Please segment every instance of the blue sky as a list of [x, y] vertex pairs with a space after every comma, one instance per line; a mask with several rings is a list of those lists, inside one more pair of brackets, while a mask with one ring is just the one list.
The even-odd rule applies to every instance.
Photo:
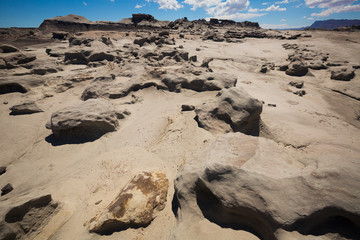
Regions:
[[266, 1], [244, 0], [60, 0], [0, 0], [0, 7], [1, 11], [0, 20], [0, 27], [38, 27], [44, 19], [71, 14], [81, 15], [92, 21], [102, 20], [117, 21], [123, 18], [131, 17], [131, 13], [145, 13], [152, 14], [157, 20], [173, 20], [187, 16], [189, 20], [215, 17], [240, 21], [246, 20], [259, 22], [260, 25], [265, 28], [285, 28], [307, 26], [312, 24], [315, 20], [336, 19], [360, 19], [360, 0], [270, 0]]

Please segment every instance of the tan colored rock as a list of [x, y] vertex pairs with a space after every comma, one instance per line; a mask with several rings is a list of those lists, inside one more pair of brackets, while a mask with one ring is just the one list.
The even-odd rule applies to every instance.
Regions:
[[[178, 174], [175, 183], [175, 190], [180, 208], [176, 211], [182, 222], [179, 226], [184, 229], [192, 226], [196, 223], [185, 219], [193, 219], [198, 216], [203, 216], [209, 220], [223, 227], [228, 227], [250, 231], [261, 239], [277, 239], [276, 232], [281, 229], [289, 232], [300, 233], [304, 235], [323, 235], [329, 232], [344, 236], [348, 239], [355, 239], [360, 233], [360, 210], [359, 206], [360, 192], [360, 175], [358, 169], [358, 162], [359, 150], [340, 151], [337, 146], [317, 145], [311, 146], [308, 151], [300, 153], [293, 149], [284, 147], [271, 140], [260, 137], [256, 138], [239, 133], [230, 133], [223, 135], [203, 149], [192, 161], [188, 162]], [[318, 152], [327, 153], [321, 156], [312, 152]]]
[[144, 172], [135, 176], [124, 188], [120, 193], [108, 206], [104, 211], [94, 218], [90, 220], [90, 232], [95, 232], [101, 234], [108, 234], [116, 231], [120, 231], [128, 228], [147, 227], [155, 217], [157, 212], [163, 210], [165, 206], [168, 188], [168, 180], [163, 172]]
[[195, 112], [196, 112], [198, 124], [205, 129], [212, 132], [223, 133], [234, 131], [235, 132], [241, 132], [253, 135], [257, 135], [259, 131], [259, 125], [260, 115], [262, 111], [262, 103], [258, 100], [252, 97], [243, 89], [239, 87], [233, 87], [231, 88], [221, 90], [215, 99], [204, 104], [196, 108]]
[[102, 99], [91, 99], [75, 106], [64, 108], [53, 113], [50, 120], [46, 125], [47, 128], [52, 130], [56, 137], [67, 139], [96, 139], [108, 132], [115, 131], [118, 126], [118, 118], [124, 118], [123, 114], [115, 110], [114, 106], [109, 101]]

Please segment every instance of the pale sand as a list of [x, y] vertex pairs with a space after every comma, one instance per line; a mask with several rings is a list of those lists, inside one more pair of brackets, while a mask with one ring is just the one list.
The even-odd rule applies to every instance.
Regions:
[[[60, 108], [81, 102], [80, 95], [89, 82], [80, 83], [63, 93], [54, 93], [48, 87], [36, 87], [28, 94], [13, 93], [0, 96], [0, 164], [7, 166], [6, 175], [0, 177], [0, 187], [10, 183], [14, 186], [14, 190], [0, 199], [1, 204], [16, 203], [16, 199], [36, 197], [43, 193], [52, 195], [53, 199], [61, 203], [61, 210], [49, 223], [36, 239], [171, 239], [177, 221], [171, 209], [171, 204], [174, 192], [173, 181], [179, 168], [209, 140], [217, 136], [197, 126], [194, 112], [181, 112], [181, 104], [199, 105], [215, 96], [217, 92], [204, 92], [200, 93], [189, 90], [176, 93], [150, 88], [132, 93], [144, 100], [135, 104], [122, 104], [131, 100], [131, 96], [111, 101], [116, 107], [128, 109], [132, 114], [120, 123], [119, 130], [107, 134], [95, 141], [81, 144], [69, 144], [54, 146], [45, 140], [52, 132], [44, 127], [52, 113]], [[332, 91], [328, 88], [339, 83], [355, 87], [360, 85], [360, 70], [356, 70], [356, 77], [349, 82], [330, 81], [330, 70], [311, 71], [315, 76], [305, 76], [300, 78], [288, 76], [283, 72], [274, 70], [265, 74], [259, 73], [261, 65], [266, 62], [273, 62], [277, 64], [284, 62], [291, 50], [286, 50], [280, 45], [286, 43], [297, 43], [330, 54], [330, 59], [346, 61], [350, 64], [360, 64], [360, 43], [349, 42], [344, 39], [360, 40], [360, 33], [312, 32], [313, 38], [301, 38], [297, 40], [251, 39], [247, 38], [243, 43], [218, 43], [210, 41], [177, 39], [175, 44], [180, 45], [192, 55], [197, 55], [199, 66], [205, 57], [217, 58], [209, 64], [215, 72], [224, 72], [233, 74], [238, 77], [237, 85], [247, 90], [249, 94], [265, 102], [261, 117], [268, 130], [260, 134], [271, 138], [280, 144], [313, 154], [327, 154], [317, 144], [325, 143], [359, 150], [360, 134], [360, 121], [356, 118], [355, 111], [360, 109], [359, 101]], [[110, 203], [126, 183], [137, 173], [144, 171], [160, 171], [165, 172], [170, 184], [166, 206], [146, 229], [130, 229], [105, 236], [89, 233], [86, 223]], [[184, 232], [183, 239], [258, 239], [248, 232], [222, 228], [204, 219], [194, 220], [194, 227]], [[29, 115], [9, 116], [9, 107], [25, 100], [35, 100], [37, 104], [44, 112]], [[287, 83], [295, 79], [305, 81], [306, 96], [300, 97], [287, 90], [291, 88]], [[52, 75], [66, 76], [75, 73], [70, 69], [81, 69], [85, 67], [67, 65], [64, 71]], [[47, 56], [42, 45], [29, 46], [39, 58]], [[120, 46], [126, 42], [130, 43], [132, 39], [122, 39], [113, 42], [115, 46]], [[9, 74], [18, 70], [2, 70], [2, 74]], [[51, 92], [53, 97], [43, 98], [43, 93]], [[113, 70], [109, 69], [99, 74], [109, 74]], [[267, 106], [268, 103], [276, 104], [276, 107]], [[68, 43], [53, 43], [62, 45], [67, 46]], [[89, 74], [97, 77], [96, 71]], [[115, 32], [111, 37], [116, 38]], [[199, 47], [202, 51], [195, 51]]]

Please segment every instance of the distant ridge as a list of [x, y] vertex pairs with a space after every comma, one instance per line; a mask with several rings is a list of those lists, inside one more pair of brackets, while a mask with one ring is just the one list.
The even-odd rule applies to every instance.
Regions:
[[350, 27], [356, 25], [360, 25], [360, 20], [356, 20], [340, 19], [338, 20], [333, 19], [321, 21], [316, 21], [310, 26], [306, 28], [317, 28], [328, 29], [332, 30], [341, 27]]

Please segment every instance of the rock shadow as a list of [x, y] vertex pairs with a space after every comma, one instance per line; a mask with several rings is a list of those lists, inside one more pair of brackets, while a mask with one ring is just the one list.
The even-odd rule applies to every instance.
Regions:
[[237, 230], [242, 230], [247, 231], [255, 235], [261, 239], [266, 240], [277, 240], [273, 232], [278, 228], [276, 223], [272, 219], [269, 215], [259, 212], [252, 208], [239, 206], [235, 207], [231, 207], [224, 206], [221, 202], [206, 186], [201, 180], [198, 180], [195, 187], [196, 197], [197, 203], [203, 214], [205, 218], [214, 223], [224, 228], [229, 228]]
[[53, 146], [58, 146], [70, 144], [83, 144], [89, 142], [93, 142], [103, 136], [105, 134], [98, 133], [97, 134], [77, 135], [73, 136], [69, 135], [60, 135], [60, 136], [53, 134], [51, 134], [45, 138], [46, 142], [50, 143]]

